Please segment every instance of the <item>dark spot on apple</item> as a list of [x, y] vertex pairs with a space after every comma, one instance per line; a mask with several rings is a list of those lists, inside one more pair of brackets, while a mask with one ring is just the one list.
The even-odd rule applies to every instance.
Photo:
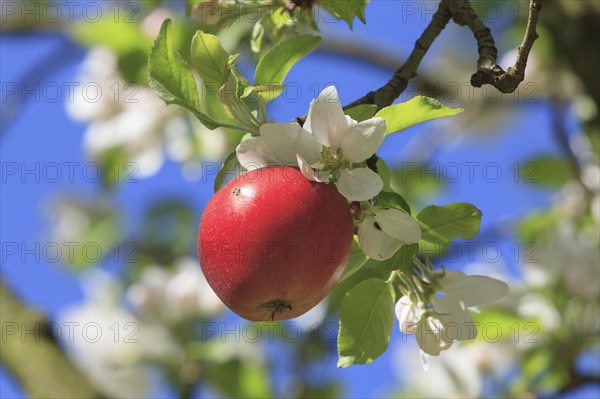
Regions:
[[239, 187], [235, 187], [232, 191], [232, 194], [235, 196], [239, 196], [241, 192], [241, 189]]
[[380, 226], [377, 222], [374, 222], [374, 227], [379, 230], [382, 230]]

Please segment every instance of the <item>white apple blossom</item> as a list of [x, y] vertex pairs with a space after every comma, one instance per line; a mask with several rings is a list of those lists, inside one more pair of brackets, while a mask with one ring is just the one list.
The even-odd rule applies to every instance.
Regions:
[[260, 126], [260, 136], [242, 141], [236, 151], [238, 159], [243, 167], [251, 169], [275, 165], [289, 165], [298, 166], [303, 174], [310, 180], [335, 184], [339, 192], [351, 201], [364, 201], [372, 198], [380, 192], [383, 187], [383, 182], [377, 173], [366, 167], [359, 165], [375, 153], [383, 141], [386, 131], [386, 124], [384, 118], [374, 118], [358, 122], [345, 115], [339, 100], [337, 90], [332, 85], [322, 91], [316, 100], [312, 100], [304, 127], [296, 123], [267, 123]]
[[[523, 264], [523, 276], [526, 283], [531, 287], [541, 288], [560, 282], [570, 293], [587, 298], [596, 298], [600, 292], [600, 253], [597, 246], [598, 235], [597, 231], [578, 231], [573, 222], [565, 221], [553, 231], [548, 232], [545, 238], [538, 247], [535, 256], [526, 258]], [[578, 261], [574, 264], [574, 259]]]
[[210, 286], [207, 281], [198, 264], [197, 260], [191, 257], [183, 257], [177, 261], [175, 274], [170, 279], [166, 286], [164, 295], [169, 312], [172, 316], [182, 319], [200, 316], [207, 317], [214, 317], [225, 310], [224, 305]]
[[75, 121], [84, 122], [109, 118], [121, 111], [121, 96], [130, 92], [125, 93], [124, 90], [116, 91], [115, 89], [125, 87], [125, 82], [118, 70], [118, 57], [109, 47], [99, 46], [90, 49], [81, 65], [81, 69], [77, 78], [78, 84], [66, 104], [66, 111], [68, 116]]
[[401, 246], [407, 243], [417, 243], [421, 237], [421, 230], [417, 221], [409, 214], [397, 209], [387, 209], [379, 207], [373, 207], [363, 210], [364, 214], [363, 218], [358, 224], [358, 234], [359, 244], [363, 252], [371, 258], [378, 260], [383, 260], [388, 259], [395, 254]]
[[477, 311], [476, 306], [498, 300], [506, 295], [508, 291], [508, 284], [489, 277], [476, 275], [468, 276], [461, 272], [453, 270], [443, 270], [435, 272], [427, 277], [435, 291], [426, 298], [417, 299], [405, 296], [400, 299], [396, 305], [395, 312], [400, 324], [401, 332], [409, 334], [415, 334], [425, 366], [428, 355], [438, 356], [441, 351], [449, 348], [454, 342], [464, 340], [471, 340], [475, 338], [477, 333], [470, 311]]
[[200, 316], [205, 318], [214, 317], [223, 312], [225, 308], [206, 280], [196, 260], [190, 257], [182, 257], [176, 261], [174, 272], [164, 267], [152, 265], [145, 267], [140, 276], [139, 280], [128, 288], [126, 295], [128, 301], [138, 313], [151, 318], [156, 318], [167, 323], [178, 322]]
[[510, 338], [497, 342], [493, 345], [478, 341], [467, 345], [455, 345], [452, 351], [445, 352], [444, 356], [429, 364], [427, 372], [423, 372], [419, 366], [417, 357], [406, 356], [406, 344], [400, 340], [393, 347], [394, 359], [392, 363], [396, 377], [401, 380], [405, 392], [411, 392], [411, 397], [430, 398], [468, 398], [495, 397], [493, 387], [504, 388], [506, 379], [514, 372], [514, 360], [517, 355], [516, 348]]
[[[148, 87], [127, 83], [118, 68], [118, 56], [111, 49], [104, 47], [95, 47], [90, 50], [83, 63], [78, 77], [79, 85], [75, 88], [66, 105], [67, 114], [74, 120], [88, 123], [84, 136], [83, 145], [86, 152], [92, 159], [103, 162], [107, 155], [117, 150], [125, 164], [113, 166], [114, 170], [123, 172], [119, 176], [133, 179], [151, 177], [159, 171], [166, 159], [165, 154], [185, 166], [192, 163], [198, 158], [220, 158], [229, 152], [225, 133], [221, 128], [210, 131], [201, 124], [195, 125], [191, 128], [185, 113], [175, 107], [167, 107], [161, 99]], [[159, 26], [155, 23], [163, 16], [170, 12], [160, 8], [146, 18], [143, 29], [154, 32]]]
[[57, 317], [59, 337], [65, 349], [74, 362], [88, 377], [93, 385], [107, 396], [117, 398], [147, 397], [153, 380], [145, 363], [145, 359], [154, 359], [168, 363], [182, 363], [185, 355], [183, 349], [179, 346], [169, 330], [163, 324], [147, 319], [140, 319], [120, 304], [123, 287], [117, 276], [99, 269], [93, 269], [84, 276], [81, 282], [85, 300], [61, 310]]

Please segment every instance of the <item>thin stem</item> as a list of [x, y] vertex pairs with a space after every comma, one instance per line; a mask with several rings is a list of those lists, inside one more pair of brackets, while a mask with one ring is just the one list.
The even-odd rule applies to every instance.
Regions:
[[396, 270], [392, 270], [389, 277], [386, 281], [387, 284], [392, 284], [394, 280], [398, 275], [398, 271]]
[[234, 102], [235, 105], [233, 110], [235, 119], [236, 119], [243, 124], [248, 125], [246, 126], [256, 127], [256, 131], [252, 133], [257, 133], [260, 123], [256, 117], [252, 113], [246, 105], [241, 99], [235, 99]]
[[251, 133], [253, 135], [257, 135], [257, 130], [253, 130], [243, 126], [235, 125], [226, 123], [218, 122], [220, 126], [220, 127], [235, 130]]
[[260, 100], [257, 100], [259, 104], [260, 115], [261, 119], [261, 123], [263, 124], [268, 122], [266, 108], [266, 106], [264, 102]]

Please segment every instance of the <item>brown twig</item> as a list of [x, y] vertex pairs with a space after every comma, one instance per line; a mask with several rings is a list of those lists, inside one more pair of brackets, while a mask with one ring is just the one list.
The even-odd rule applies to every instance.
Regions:
[[[467, 25], [473, 33], [477, 41], [479, 54], [477, 71], [471, 78], [471, 84], [476, 87], [480, 87], [484, 84], [491, 84], [503, 93], [514, 92], [518, 86], [524, 79], [528, 56], [534, 43], [538, 36], [536, 30], [539, 13], [542, 7], [541, 0], [530, 0], [529, 15], [524, 39], [518, 50], [518, 56], [514, 66], [505, 71], [496, 63], [498, 52], [491, 31], [481, 20], [475, 12], [468, 0], [441, 0], [437, 10], [429, 24], [417, 41], [407, 61], [397, 70], [392, 78], [382, 87], [345, 106], [345, 110], [361, 104], [375, 104], [380, 109], [391, 104], [407, 87], [409, 80], [416, 76], [419, 65], [432, 44], [451, 19], [461, 26]], [[305, 118], [297, 118], [298, 122], [302, 123]]]
[[450, 20], [451, 14], [446, 4], [443, 0], [439, 5], [430, 22], [416, 43], [406, 62], [397, 70], [389, 81], [385, 85], [374, 91], [370, 92], [363, 97], [351, 103], [344, 107], [346, 109], [362, 104], [374, 104], [380, 109], [391, 104], [407, 87], [409, 81], [417, 75], [417, 70], [422, 60], [432, 44]]
[[538, 37], [536, 29], [539, 13], [542, 8], [541, 0], [530, 0], [528, 21], [524, 38], [518, 49], [518, 55], [515, 64], [505, 72], [497, 63], [497, 49], [491, 31], [481, 20], [474, 11], [469, 0], [441, 0], [448, 2], [452, 18], [456, 23], [462, 26], [468, 26], [473, 33], [477, 41], [479, 57], [477, 63], [477, 72], [471, 76], [471, 84], [475, 87], [480, 87], [486, 84], [494, 85], [501, 93], [513, 93], [524, 79], [528, 57], [534, 42]]
[[536, 29], [539, 13], [542, 8], [542, 0], [530, 0], [529, 13], [525, 35], [523, 41], [519, 47], [517, 59], [513, 67], [509, 68], [506, 73], [497, 77], [494, 82], [494, 86], [502, 92], [514, 92], [520, 83], [524, 80], [526, 67], [529, 54], [535, 41], [538, 37]]
[[476, 87], [480, 87], [485, 83], [491, 83], [495, 77], [500, 75], [506, 72], [497, 64], [498, 52], [491, 31], [479, 17], [476, 13], [468, 0], [441, 0], [447, 2], [453, 21], [460, 26], [468, 26], [472, 32], [477, 42], [479, 57], [477, 63], [477, 71], [471, 78], [471, 84]]

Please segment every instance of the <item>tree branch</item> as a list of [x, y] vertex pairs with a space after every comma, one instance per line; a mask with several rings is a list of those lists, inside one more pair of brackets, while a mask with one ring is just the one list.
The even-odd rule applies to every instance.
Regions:
[[416, 43], [406, 62], [398, 69], [392, 77], [385, 85], [374, 91], [370, 92], [363, 97], [351, 103], [343, 108], [348, 109], [361, 104], [374, 104], [380, 109], [390, 105], [407, 87], [409, 81], [417, 75], [417, 70], [422, 60], [432, 44], [450, 20], [451, 14], [444, 0], [439, 5], [430, 22]]
[[479, 57], [477, 63], [477, 72], [471, 76], [471, 84], [475, 87], [480, 87], [486, 84], [494, 85], [501, 93], [513, 93], [524, 79], [528, 57], [534, 42], [538, 37], [536, 29], [539, 13], [542, 8], [541, 0], [530, 0], [528, 21], [524, 38], [518, 49], [518, 55], [514, 66], [505, 71], [497, 64], [497, 58], [498, 52], [491, 31], [481, 20], [475, 12], [468, 0], [441, 0], [448, 1], [453, 20], [460, 26], [468, 26], [473, 33], [477, 41]]
[[[538, 37], [536, 30], [539, 13], [542, 7], [541, 0], [530, 0], [529, 13], [525, 36], [518, 50], [518, 56], [514, 66], [505, 71], [497, 64], [497, 58], [498, 52], [491, 31], [481, 20], [475, 12], [468, 0], [441, 0], [430, 22], [416, 43], [406, 62], [399, 68], [385, 85], [345, 106], [346, 110], [362, 104], [375, 104], [378, 110], [392, 104], [408, 86], [409, 81], [416, 76], [419, 65], [432, 44], [451, 19], [461, 26], [467, 25], [473, 33], [477, 41], [479, 55], [477, 72], [471, 76], [471, 84], [475, 87], [480, 87], [484, 84], [491, 84], [503, 93], [513, 93], [524, 79], [528, 56], [535, 41]], [[295, 119], [301, 126], [305, 121], [306, 115]]]
[[88, 381], [86, 377], [74, 366], [58, 345], [58, 339], [52, 335], [52, 329], [42, 314], [26, 307], [9, 290], [4, 283], [0, 281], [0, 301], [2, 332], [2, 349], [0, 353], [0, 361], [17, 380], [30, 398], [100, 398], [104, 397]]

